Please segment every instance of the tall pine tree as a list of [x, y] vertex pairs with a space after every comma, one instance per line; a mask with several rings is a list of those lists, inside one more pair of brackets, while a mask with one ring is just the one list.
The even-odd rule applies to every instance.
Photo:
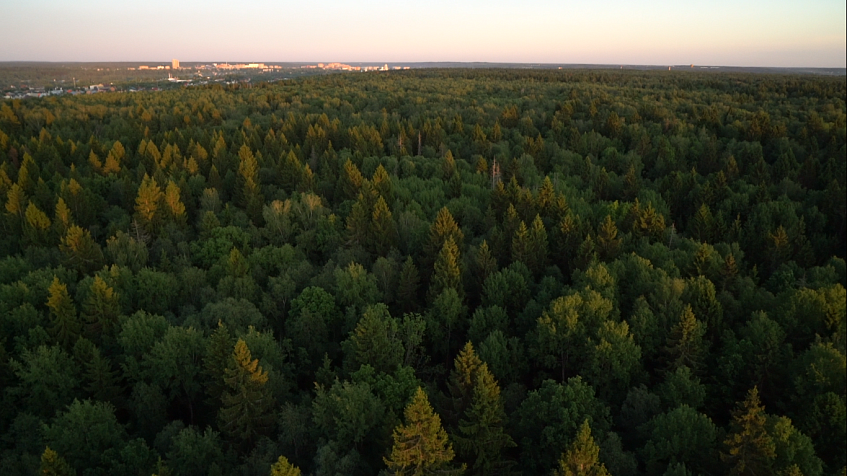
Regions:
[[233, 439], [249, 447], [256, 441], [258, 437], [266, 433], [273, 422], [272, 410], [275, 404], [274, 399], [266, 385], [268, 381], [268, 374], [262, 370], [257, 359], [252, 359], [251, 353], [244, 340], [239, 339], [235, 346], [230, 363], [224, 374], [224, 380], [228, 390], [221, 396], [222, 404], [219, 415], [222, 430]]
[[412, 400], [406, 407], [404, 412], [405, 422], [394, 429], [392, 436], [394, 441], [390, 456], [383, 459], [391, 473], [397, 475], [460, 474], [465, 469], [454, 469], [450, 464], [455, 455], [446, 432], [442, 427], [440, 417], [434, 412], [424, 391], [419, 386]]

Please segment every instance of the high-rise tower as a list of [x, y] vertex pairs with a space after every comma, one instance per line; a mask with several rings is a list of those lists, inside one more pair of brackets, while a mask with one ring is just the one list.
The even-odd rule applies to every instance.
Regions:
[[172, 65], [171, 69], [174, 70], [176, 70], [180, 68], [180, 64], [178, 59], [172, 59]]

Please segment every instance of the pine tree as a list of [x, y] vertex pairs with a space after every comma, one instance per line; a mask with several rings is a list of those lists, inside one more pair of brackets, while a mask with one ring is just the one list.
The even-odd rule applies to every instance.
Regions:
[[41, 459], [40, 474], [43, 476], [75, 476], [76, 472], [67, 462], [65, 459], [60, 456], [48, 446], [42, 454]]
[[341, 175], [340, 180], [340, 186], [342, 195], [349, 199], [355, 199], [359, 193], [359, 190], [364, 180], [362, 175], [358, 168], [349, 158], [344, 165], [344, 171]]
[[538, 276], [544, 271], [547, 265], [548, 255], [548, 239], [546, 230], [543, 222], [540, 216], [536, 215], [529, 233], [529, 248], [531, 259], [531, 265], [530, 269]]
[[497, 260], [493, 255], [486, 240], [483, 241], [476, 254], [476, 278], [479, 289], [481, 289], [486, 279], [491, 275], [497, 271]]
[[136, 219], [143, 227], [149, 231], [154, 231], [158, 223], [158, 213], [163, 194], [155, 179], [145, 174], [140, 185], [135, 202]]
[[90, 293], [83, 305], [83, 310], [88, 326], [88, 333], [92, 336], [111, 335], [115, 328], [120, 311], [120, 303], [117, 293], [99, 276], [95, 276], [94, 280], [90, 288]]
[[435, 220], [430, 228], [429, 235], [429, 240], [425, 252], [427, 256], [435, 256], [441, 250], [448, 238], [451, 238], [458, 249], [461, 249], [464, 238], [464, 234], [459, 228], [454, 219], [451, 213], [447, 207], [443, 207], [438, 213]]
[[104, 257], [101, 248], [93, 239], [89, 230], [80, 227], [73, 224], [68, 230], [68, 232], [62, 240], [59, 247], [65, 256], [65, 261], [67, 265], [87, 274], [99, 269], [103, 265]]
[[21, 186], [16, 183], [11, 186], [11, 187], [7, 193], [5, 207], [8, 213], [21, 219], [23, 219], [25, 211], [25, 206], [27, 202], [27, 197]]
[[250, 148], [244, 143], [239, 150], [239, 162], [240, 202], [254, 222], [257, 222], [261, 216], [261, 211], [264, 200], [260, 193], [258, 161]]
[[177, 223], [181, 223], [185, 221], [185, 206], [181, 200], [180, 195], [181, 192], [179, 186], [171, 180], [169, 180], [164, 196], [164, 201], [165, 207], [170, 218]]
[[51, 335], [60, 345], [66, 349], [70, 349], [76, 341], [80, 334], [81, 325], [77, 317], [77, 312], [73, 302], [67, 291], [67, 286], [59, 281], [58, 277], [54, 277], [53, 281], [48, 290], [49, 295], [47, 305], [50, 310], [51, 316], [51, 324], [50, 331]]
[[418, 271], [411, 256], [408, 256], [401, 269], [397, 284], [396, 300], [401, 306], [404, 312], [412, 312], [417, 308], [418, 294], [418, 289], [420, 280]]
[[439, 295], [446, 289], [455, 289], [461, 299], [464, 295], [461, 283], [461, 271], [459, 267], [459, 254], [458, 249], [453, 240], [452, 236], [448, 236], [442, 247], [434, 266], [434, 272], [429, 291], [430, 300], [434, 300]]
[[379, 194], [388, 203], [393, 203], [393, 189], [390, 176], [381, 163], [377, 168], [372, 177], [372, 183], [375, 189]]
[[267, 432], [273, 421], [272, 409], [275, 403], [270, 391], [267, 387], [268, 375], [259, 365], [258, 360], [254, 360], [244, 340], [238, 339], [229, 364], [224, 373], [224, 381], [228, 389], [221, 397], [222, 407], [219, 412], [219, 416], [222, 431], [227, 434], [235, 440], [245, 443], [248, 447], [255, 441], [257, 437]]
[[271, 467], [270, 476], [301, 476], [301, 472], [299, 468], [290, 463], [286, 457], [280, 456], [278, 460]]
[[598, 229], [597, 238], [597, 249], [602, 260], [607, 261], [614, 259], [617, 256], [622, 240], [617, 237], [618, 231], [616, 226], [610, 215], [607, 215], [603, 222]]
[[234, 340], [225, 324], [219, 321], [217, 327], [210, 335], [206, 353], [203, 360], [204, 366], [204, 372], [209, 380], [206, 389], [211, 401], [215, 404], [219, 402], [227, 387], [224, 379], [226, 370], [232, 358], [232, 354], [234, 346]]
[[747, 476], [770, 474], [776, 455], [776, 447], [774, 441], [768, 434], [766, 428], [767, 415], [760, 401], [757, 387], [753, 387], [748, 393], [747, 397], [737, 408], [733, 413], [733, 419], [730, 425], [730, 433], [724, 442], [728, 452], [721, 454], [722, 459], [731, 466], [730, 474], [734, 475]]
[[530, 245], [529, 232], [525, 224], [522, 220], [515, 231], [511, 245], [511, 256], [513, 262], [520, 262], [524, 264], [529, 268], [532, 263], [531, 255], [532, 251]]
[[517, 446], [504, 429], [505, 423], [505, 413], [500, 394], [500, 387], [485, 363], [482, 363], [476, 372], [471, 405], [467, 408], [458, 427], [461, 435], [455, 439], [460, 458], [469, 463], [473, 474], [485, 475], [494, 474], [508, 474], [511, 464], [503, 459], [502, 452], [504, 448]]
[[695, 372], [700, 368], [706, 349], [704, 337], [706, 331], [705, 324], [697, 320], [690, 305], [686, 305], [681, 314], [680, 319], [671, 329], [665, 350], [668, 356], [667, 372], [674, 372], [679, 368], [685, 366]]
[[394, 429], [393, 434], [393, 446], [389, 457], [383, 459], [389, 471], [396, 475], [461, 474], [464, 468], [460, 469], [453, 469], [450, 464], [454, 457], [454, 453], [446, 432], [442, 427], [440, 417], [434, 412], [424, 391], [419, 386], [413, 398], [404, 410], [405, 422]]
[[554, 472], [554, 476], [611, 476], [605, 467], [599, 460], [599, 448], [591, 434], [591, 430], [587, 418], [581, 426], [579, 431], [575, 439], [569, 446], [567, 452], [563, 454], [560, 460], [560, 468]]
[[46, 244], [48, 237], [48, 231], [51, 226], [51, 222], [45, 213], [40, 210], [33, 202], [30, 202], [26, 209], [25, 215], [27, 227], [25, 227], [25, 235], [29, 237], [32, 242], [40, 244]]
[[379, 255], [386, 255], [391, 248], [396, 246], [397, 242], [397, 230], [390, 210], [383, 196], [380, 196], [374, 208], [372, 215], [370, 235], [374, 247], [374, 251]]
[[107, 357], [102, 355], [99, 349], [94, 347], [88, 360], [85, 364], [85, 372], [84, 376], [87, 383], [85, 389], [95, 400], [107, 402], [113, 402], [121, 393], [118, 371], [112, 369], [111, 363]]
[[59, 236], [64, 236], [72, 224], [72, 219], [70, 210], [62, 197], [59, 197], [56, 205], [54, 219], [54, 228]]
[[453, 420], [454, 423], [458, 420], [459, 416], [463, 415], [472, 403], [473, 391], [479, 373], [484, 364], [475, 352], [472, 342], [468, 341], [454, 360], [454, 368], [451, 372], [448, 385], [453, 401], [453, 405], [455, 416]]

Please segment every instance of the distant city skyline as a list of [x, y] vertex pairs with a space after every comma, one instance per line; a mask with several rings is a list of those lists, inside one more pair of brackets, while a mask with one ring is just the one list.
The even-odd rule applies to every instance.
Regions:
[[0, 0], [6, 22], [0, 32], [0, 61], [150, 61], [211, 62], [231, 58], [265, 62], [344, 63], [481, 62], [571, 64], [677, 65], [686, 64], [733, 66], [842, 68], [847, 66], [847, 8], [843, 1], [813, 0], [804, 3], [779, 0], [674, 2], [670, 0], [573, 2], [548, 0], [529, 0], [523, 3], [481, 0], [416, 2], [379, 0], [348, 2], [329, 0], [319, 3], [249, 0], [237, 4], [221, 0], [155, 1], [131, 4], [101, 0]]

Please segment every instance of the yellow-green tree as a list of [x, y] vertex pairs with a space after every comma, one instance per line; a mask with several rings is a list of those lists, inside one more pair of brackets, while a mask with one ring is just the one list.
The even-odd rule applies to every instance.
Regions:
[[587, 418], [581, 426], [579, 431], [576, 437], [560, 460], [558, 470], [554, 472], [554, 476], [611, 476], [605, 467], [599, 460], [599, 448], [591, 435], [591, 430]]
[[275, 404], [274, 399], [266, 385], [268, 381], [268, 375], [259, 365], [258, 359], [253, 359], [249, 349], [243, 339], [239, 339], [235, 346], [230, 363], [224, 374], [224, 381], [228, 389], [221, 397], [223, 406], [218, 413], [222, 431], [234, 439], [249, 446], [259, 436], [266, 433], [273, 421], [272, 410]]
[[271, 467], [270, 476], [300, 476], [301, 472], [299, 468], [290, 463], [286, 457], [280, 456], [277, 461]]
[[754, 386], [749, 392], [745, 400], [739, 404], [733, 415], [733, 419], [730, 426], [731, 431], [724, 442], [727, 451], [721, 454], [722, 459], [730, 466], [730, 474], [742, 476], [770, 474], [776, 455], [776, 447], [773, 439], [769, 436], [766, 428], [767, 420], [765, 410], [760, 401], [757, 387]]
[[441, 424], [440, 417], [434, 412], [424, 391], [419, 386], [412, 400], [406, 407], [404, 411], [405, 423], [395, 428], [392, 435], [394, 441], [390, 455], [383, 460], [391, 473], [397, 475], [460, 474], [464, 468], [458, 469], [451, 467], [450, 463], [455, 455], [447, 434]]
[[81, 326], [77, 316], [77, 311], [72, 299], [69, 295], [65, 284], [60, 282], [55, 276], [48, 290], [48, 298], [47, 305], [50, 311], [51, 317], [51, 323], [50, 332], [52, 337], [62, 346], [67, 349], [71, 348], [76, 341], [80, 334]]
[[434, 274], [429, 288], [430, 298], [433, 300], [446, 289], [454, 289], [458, 294], [460, 298], [464, 295], [461, 283], [461, 271], [459, 265], [459, 253], [458, 248], [453, 240], [452, 236], [448, 236], [442, 247], [434, 266]]
[[135, 202], [135, 206], [136, 218], [141, 225], [149, 231], [153, 231], [158, 223], [160, 206], [163, 196], [161, 189], [154, 179], [145, 174], [140, 185]]

